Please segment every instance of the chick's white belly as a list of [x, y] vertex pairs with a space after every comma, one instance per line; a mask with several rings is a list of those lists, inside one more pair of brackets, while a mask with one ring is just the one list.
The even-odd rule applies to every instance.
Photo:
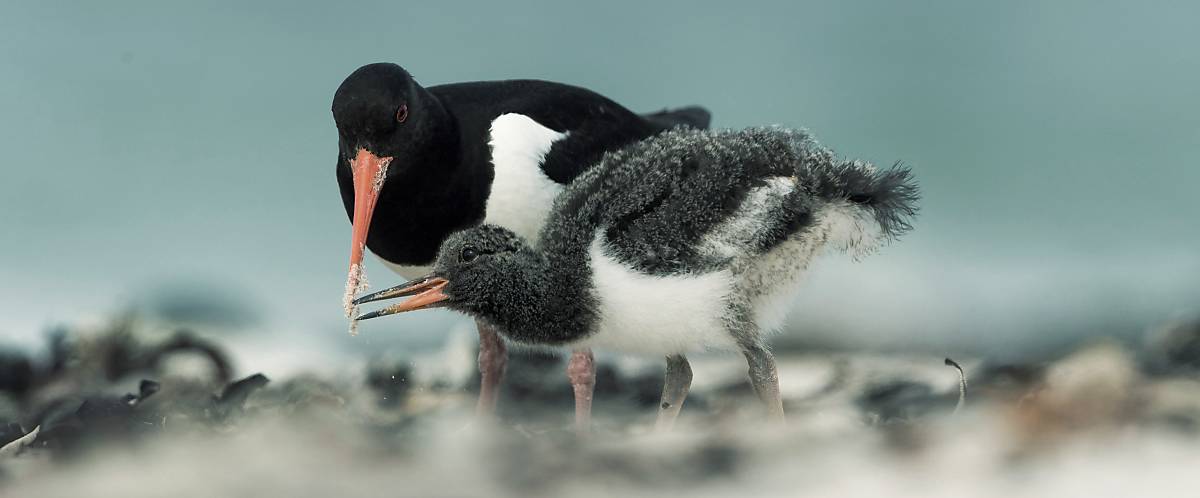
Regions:
[[573, 346], [632, 353], [665, 354], [693, 352], [716, 349], [733, 350], [738, 346], [726, 327], [727, 299], [732, 289], [732, 275], [724, 271], [700, 275], [654, 276], [636, 271], [607, 254], [599, 235], [593, 242], [590, 252], [594, 296], [597, 301], [598, 320], [593, 331]]

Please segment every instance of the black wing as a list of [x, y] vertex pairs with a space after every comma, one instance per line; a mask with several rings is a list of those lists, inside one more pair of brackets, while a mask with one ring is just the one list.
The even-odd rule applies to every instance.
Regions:
[[471, 133], [485, 133], [492, 120], [505, 113], [518, 113], [529, 117], [542, 125], [569, 136], [556, 142], [543, 159], [542, 169], [551, 180], [566, 185], [592, 166], [607, 152], [617, 150], [632, 143], [678, 126], [707, 127], [710, 117], [708, 111], [695, 106], [657, 112], [642, 116], [599, 94], [580, 87], [538, 80], [507, 80], [502, 81], [464, 83], [437, 86], [430, 88], [445, 104], [452, 106], [462, 125], [472, 128]]
[[642, 117], [656, 124], [665, 129], [680, 127], [696, 129], [709, 129], [711, 121], [711, 113], [705, 108], [698, 106], [688, 106], [683, 108], [671, 109], [666, 109], [656, 112], [643, 114]]

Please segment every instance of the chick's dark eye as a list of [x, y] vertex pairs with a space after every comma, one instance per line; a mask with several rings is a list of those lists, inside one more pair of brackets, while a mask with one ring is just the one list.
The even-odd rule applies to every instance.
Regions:
[[469, 263], [477, 258], [479, 254], [474, 248], [470, 247], [466, 247], [461, 250], [460, 257], [461, 261], [465, 263]]
[[407, 119], [408, 115], [408, 108], [407, 104], [401, 104], [398, 108], [395, 115], [396, 121], [400, 123], [404, 123]]

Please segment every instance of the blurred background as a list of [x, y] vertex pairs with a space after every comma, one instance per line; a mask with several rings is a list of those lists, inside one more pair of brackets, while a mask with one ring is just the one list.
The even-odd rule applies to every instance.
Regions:
[[[37, 344], [46, 328], [85, 323], [129, 309], [206, 329], [235, 331], [262, 371], [336, 363], [335, 353], [437, 348], [464, 319], [441, 311], [367, 322], [357, 337], [347, 335], [340, 299], [346, 274], [350, 228], [334, 180], [336, 133], [328, 107], [339, 82], [359, 65], [384, 60], [403, 64], [424, 85], [481, 79], [540, 78], [586, 86], [640, 112], [694, 103], [709, 107], [719, 128], [771, 124], [807, 128], [838, 153], [887, 165], [900, 160], [913, 167], [925, 193], [915, 232], [859, 265], [834, 255], [816, 265], [779, 340], [830, 348], [898, 349], [993, 356], [1046, 354], [1101, 334], [1135, 340], [1149, 327], [1200, 311], [1200, 239], [1196, 194], [1200, 179], [1200, 32], [1193, 28], [1200, 4], [1177, 1], [1168, 9], [1114, 1], [908, 2], [617, 2], [475, 2], [6, 2], [0, 12], [0, 339], [9, 344]], [[367, 269], [376, 289], [400, 280], [373, 259]]]

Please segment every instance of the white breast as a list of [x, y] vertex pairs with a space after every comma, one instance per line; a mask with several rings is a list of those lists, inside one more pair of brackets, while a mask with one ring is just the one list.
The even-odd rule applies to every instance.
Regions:
[[729, 272], [717, 272], [700, 275], [657, 276], [641, 273], [620, 262], [609, 254], [601, 235], [597, 234], [590, 249], [592, 279], [598, 304], [599, 318], [596, 331], [578, 345], [633, 353], [666, 354], [701, 351], [708, 349], [735, 349], [736, 344], [724, 325], [725, 304], [733, 279]]
[[546, 176], [541, 169], [542, 161], [555, 142], [566, 137], [569, 133], [561, 133], [545, 127], [526, 115], [512, 113], [499, 116], [491, 123], [490, 136], [491, 155], [495, 173], [486, 206], [486, 214], [484, 222], [503, 226], [524, 237], [532, 244], [536, 244], [537, 238], [555, 199], [564, 187]]

